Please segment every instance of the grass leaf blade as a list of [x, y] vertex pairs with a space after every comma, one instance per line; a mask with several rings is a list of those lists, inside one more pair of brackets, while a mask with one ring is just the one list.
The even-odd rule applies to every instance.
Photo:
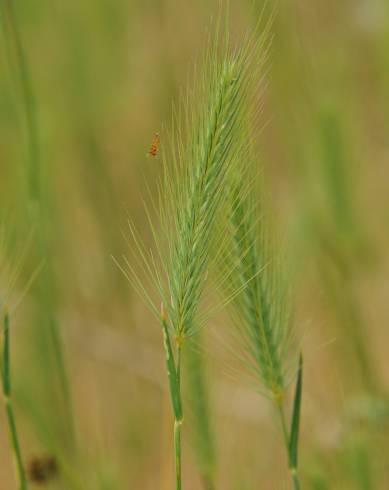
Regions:
[[296, 384], [291, 423], [290, 437], [289, 446], [289, 464], [292, 469], [297, 469], [298, 459], [298, 448], [299, 430], [300, 422], [301, 404], [302, 394], [303, 372], [303, 358], [300, 352], [299, 362], [298, 373]]

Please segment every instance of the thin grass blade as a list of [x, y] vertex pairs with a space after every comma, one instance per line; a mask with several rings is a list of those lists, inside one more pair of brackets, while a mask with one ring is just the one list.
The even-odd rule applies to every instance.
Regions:
[[299, 430], [300, 426], [301, 404], [302, 395], [303, 373], [303, 359], [302, 354], [300, 354], [299, 361], [298, 375], [296, 383], [294, 399], [290, 433], [289, 450], [289, 464], [292, 469], [297, 469], [298, 461], [298, 450]]

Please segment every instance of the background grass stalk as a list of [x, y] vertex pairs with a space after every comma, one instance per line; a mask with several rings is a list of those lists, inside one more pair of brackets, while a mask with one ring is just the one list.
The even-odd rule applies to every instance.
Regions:
[[[29, 210], [33, 216], [34, 212], [32, 204], [40, 202], [41, 187], [40, 182], [40, 156], [39, 135], [36, 111], [36, 104], [28, 65], [20, 35], [12, 0], [6, 0], [1, 2], [1, 6], [4, 28], [4, 35], [9, 37], [7, 44], [8, 51], [13, 48], [16, 68], [15, 79], [20, 81], [20, 86], [22, 94], [22, 103], [25, 116], [27, 144], [27, 165], [28, 187], [31, 198]], [[13, 53], [9, 52], [9, 57], [10, 68], [12, 68]]]
[[[3, 20], [4, 35], [7, 39], [8, 56], [10, 68], [14, 70], [14, 79], [19, 80], [22, 96], [21, 98], [25, 121], [26, 142], [27, 152], [26, 167], [28, 194], [28, 212], [31, 224], [36, 225], [37, 231], [38, 252], [41, 261], [46, 262], [42, 274], [41, 301], [44, 306], [44, 311], [50, 342], [52, 346], [56, 368], [62, 393], [62, 406], [64, 407], [68, 430], [66, 432], [72, 447], [76, 445], [75, 427], [71, 396], [58, 322], [55, 313], [54, 302], [55, 281], [51, 263], [49, 247], [47, 241], [47, 226], [45, 213], [47, 212], [48, 206], [42, 191], [42, 175], [41, 155], [39, 137], [39, 127], [37, 118], [35, 97], [29, 68], [17, 22], [12, 0], [5, 0], [0, 7]], [[11, 62], [15, 58], [15, 65]]]
[[18, 484], [18, 490], [27, 490], [27, 481], [25, 475], [20, 445], [18, 437], [11, 395], [12, 394], [11, 387], [10, 356], [9, 313], [5, 311], [2, 318], [3, 328], [3, 349], [1, 366], [2, 380], [3, 396], [7, 419], [10, 440]]
[[202, 351], [204, 345], [202, 332], [199, 332], [195, 341], [187, 341], [185, 352], [185, 398], [190, 409], [186, 415], [187, 425], [190, 432], [190, 441], [193, 452], [204, 490], [213, 490], [216, 484], [215, 480], [216, 476], [216, 453], [213, 426], [213, 421], [210, 404], [212, 398], [207, 375], [207, 361]]

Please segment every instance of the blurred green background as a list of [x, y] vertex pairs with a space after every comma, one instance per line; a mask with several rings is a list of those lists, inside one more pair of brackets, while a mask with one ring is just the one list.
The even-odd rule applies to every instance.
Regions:
[[[218, 14], [219, 2], [166, 0], [3, 1], [0, 49], [0, 215], [4, 238], [0, 291], [5, 290], [11, 281], [6, 269], [22, 257], [21, 270], [12, 295], [17, 299], [38, 267], [37, 277], [12, 316], [12, 361], [16, 413], [24, 459], [53, 452], [65, 466], [50, 488], [115, 489], [172, 489], [171, 418], [164, 368], [160, 329], [111, 259], [126, 254], [127, 216], [131, 216], [147, 237], [148, 227], [142, 200], [155, 190], [161, 160], [145, 157], [155, 132], [161, 132], [161, 145], [171, 120], [172, 107], [193, 76], [194, 66], [203, 53], [212, 19]], [[257, 147], [263, 163], [267, 189], [284, 241], [290, 245], [296, 288], [296, 323], [305, 351], [305, 375], [300, 462], [303, 489], [389, 489], [388, 435], [388, 391], [389, 149], [389, 3], [385, 0], [278, 0], [261, 125], [257, 133]], [[225, 374], [225, 353], [210, 352], [208, 365], [217, 460], [217, 489], [288, 489], [289, 483], [280, 435], [267, 401], [257, 396], [242, 382]], [[231, 0], [231, 29], [237, 37], [255, 24], [263, 3]], [[0, 489], [15, 489], [4, 411], [0, 410]], [[184, 441], [184, 489], [191, 490], [202, 488], [187, 436]], [[17, 26], [31, 85], [22, 76], [13, 29]], [[70, 387], [69, 397], [63, 394], [64, 376], [56, 349], [60, 343]], [[36, 141], [26, 122], [29, 112], [34, 117], [33, 97], [35, 101]], [[71, 418], [75, 424], [78, 452], [72, 450]], [[209, 332], [223, 330], [223, 320], [214, 318]]]

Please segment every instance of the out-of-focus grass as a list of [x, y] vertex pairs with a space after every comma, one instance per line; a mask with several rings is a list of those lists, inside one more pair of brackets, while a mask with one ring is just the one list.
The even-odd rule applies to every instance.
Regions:
[[[154, 132], [160, 130], [164, 144], [164, 127], [170, 119], [171, 106], [191, 73], [191, 65], [205, 45], [210, 16], [217, 13], [217, 2], [92, 0], [61, 2], [16, 0], [14, 4], [34, 90], [39, 128], [43, 178], [50, 200], [46, 203], [47, 238], [56, 290], [55, 312], [61, 333], [74, 402], [80, 448], [81, 488], [172, 488], [169, 421], [158, 326], [154, 322], [129, 289], [109, 257], [126, 251], [121, 234], [128, 213], [141, 227], [145, 220], [141, 198], [146, 182], [153, 193], [161, 161], [144, 158]], [[389, 8], [385, 0], [363, 1], [282, 0], [278, 6], [262, 129], [257, 141], [278, 220], [289, 225], [300, 286], [298, 317], [306, 354], [300, 460], [304, 461], [303, 484], [315, 488], [383, 488], [388, 477], [384, 457], [388, 436], [385, 402], [389, 373], [386, 366], [387, 324], [389, 213], [388, 184], [389, 134], [388, 73]], [[287, 475], [269, 471], [265, 461], [283, 458], [281, 440], [268, 426], [269, 414], [238, 381], [218, 375], [213, 381], [212, 407], [216, 442], [219, 488], [278, 488], [287, 483]], [[44, 276], [42, 272], [15, 314], [12, 325], [15, 408], [22, 448], [26, 459], [41, 452], [62, 450], [64, 442], [52, 437], [58, 422], [56, 387], [48, 389], [50, 345], [32, 348], [43, 310], [39, 294]], [[19, 249], [31, 232], [32, 222], [26, 215], [24, 166], [25, 148], [20, 96], [8, 63], [3, 36], [0, 48], [0, 204], [10, 236], [10, 248]], [[0, 440], [0, 488], [13, 488], [12, 463], [6, 438]], [[248, 2], [231, 2], [233, 28], [240, 31], [255, 20]], [[184, 469], [185, 489], [199, 489], [195, 460], [189, 454], [190, 437], [183, 443], [188, 455]], [[18, 288], [22, 288], [40, 261], [33, 244]], [[214, 353], [212, 372], [223, 373], [223, 362]], [[370, 367], [363, 366], [357, 344], [362, 343]], [[166, 413], [166, 428], [154, 422]], [[356, 328], [360, 330], [362, 340], [356, 341]]]

